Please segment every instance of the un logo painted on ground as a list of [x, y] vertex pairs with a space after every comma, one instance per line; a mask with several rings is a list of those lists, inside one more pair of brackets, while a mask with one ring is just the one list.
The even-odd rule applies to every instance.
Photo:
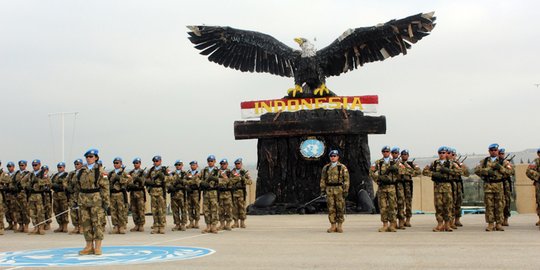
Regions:
[[59, 266], [94, 266], [124, 264], [133, 264], [152, 263], [168, 261], [192, 259], [213, 254], [215, 251], [210, 249], [204, 248], [176, 246], [111, 246], [107, 247], [103, 247], [103, 255], [99, 256], [90, 255], [84, 256], [78, 255], [78, 251], [82, 248], [65, 248], [51, 249], [33, 250], [9, 252], [0, 252], [0, 267], [36, 267]]

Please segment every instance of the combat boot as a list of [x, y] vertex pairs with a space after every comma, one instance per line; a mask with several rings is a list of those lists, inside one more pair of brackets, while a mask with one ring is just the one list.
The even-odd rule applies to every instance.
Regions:
[[17, 223], [9, 223], [8, 227], [5, 228], [5, 230], [17, 230]]
[[45, 223], [44, 228], [44, 230], [50, 230], [51, 226], [50, 227], [50, 223]]
[[379, 228], [378, 231], [381, 232], [386, 232], [388, 229], [388, 222], [383, 222], [383, 227]]
[[94, 256], [95, 255], [102, 255], [102, 250], [101, 246], [102, 244], [102, 240], [95, 240]]
[[486, 227], [485, 231], [486, 231], [490, 232], [494, 230], [494, 224], [492, 223], [488, 223], [488, 227]]
[[411, 227], [410, 218], [411, 217], [407, 217], [405, 221], [405, 222], [404, 226], [407, 227]]
[[225, 222], [224, 221], [220, 221], [220, 226], [218, 228], [219, 232], [220, 231], [224, 230], [225, 226]]
[[126, 234], [125, 226], [120, 226], [118, 232], [120, 234]]
[[157, 226], [153, 226], [152, 229], [151, 234], [155, 234], [159, 233], [159, 228]]
[[540, 216], [538, 221], [537, 221], [535, 225], [538, 226], [540, 226]]
[[338, 233], [343, 233], [342, 223], [338, 222], [337, 224], [336, 231]]
[[75, 226], [69, 233], [70, 235], [77, 234], [78, 234], [79, 229], [78, 226]]
[[444, 230], [444, 226], [442, 221], [438, 221], [438, 222], [437, 226], [433, 228], [433, 232], [440, 232]]
[[144, 225], [138, 225], [138, 232], [144, 232]]
[[68, 223], [64, 223], [63, 225], [62, 223], [62, 232], [64, 233], [68, 233]]
[[78, 226], [78, 234], [83, 234], [84, 232], [84, 231], [82, 226]]
[[239, 228], [239, 226], [238, 219], [234, 219], [234, 222], [232, 226], [230, 227], [235, 228]]
[[21, 225], [21, 232], [26, 233], [28, 233], [28, 228], [29, 224], [23, 224], [25, 225]]
[[403, 219], [399, 219], [399, 223], [398, 224], [397, 229], [401, 229], [404, 230], [405, 228], [405, 221]]
[[457, 230], [457, 226], [455, 225], [455, 221], [453, 218], [453, 220], [449, 222], [449, 224], [450, 228], [455, 230], [456, 228]]
[[59, 226], [57, 229], [53, 230], [54, 233], [57, 233], [62, 232], [62, 226], [60, 223]]
[[389, 227], [388, 228], [388, 232], [397, 232], [397, 223], [398, 222], [395, 221], [391, 222]]
[[117, 234], [118, 232], [118, 226], [114, 226], [110, 232], [109, 234]]
[[18, 228], [16, 224], [15, 226], [16, 230], [13, 231], [16, 233], [21, 233], [25, 231], [23, 230], [24, 228], [23, 224], [19, 224]]
[[139, 225], [135, 225], [134, 227], [130, 229], [130, 232], [137, 232], [139, 228], [138, 229]]
[[185, 227], [188, 229], [190, 229], [194, 227], [194, 225], [193, 220], [190, 220], [188, 225]]
[[180, 231], [186, 231], [186, 225], [185, 224], [181, 224], [180, 227]]
[[231, 222], [232, 221], [227, 221], [224, 227], [224, 230], [230, 231], [231, 229], [231, 224], [230, 226]]
[[245, 220], [240, 220], [240, 228], [246, 228]]
[[328, 233], [336, 232], [336, 225], [335, 223], [331, 223], [331, 227], [328, 229], [327, 230]]
[[457, 227], [463, 227], [463, 225], [460, 221], [460, 217], [456, 217], [454, 223]]
[[502, 225], [503, 226], [509, 226], [508, 219], [508, 217], [505, 217], [503, 222]]
[[175, 227], [172, 228], [172, 231], [179, 231], [180, 229], [180, 225], [176, 224]]
[[29, 235], [33, 235], [37, 234], [38, 230], [38, 227], [40, 226], [34, 226], [33, 230], [27, 234]]
[[210, 232], [216, 234], [218, 233], [218, 230], [217, 225], [213, 224], [210, 226]]
[[41, 235], [45, 235], [45, 231], [46, 225], [41, 225], [39, 226], [38, 227], [37, 234]]
[[94, 254], [93, 241], [86, 241], [86, 245], [84, 249], [80, 251], [79, 250], [79, 255], [87, 255]]
[[158, 234], [165, 234], [165, 227], [164, 226], [160, 226], [159, 228], [158, 226]]
[[201, 233], [205, 234], [206, 233], [210, 232], [210, 225], [208, 224], [206, 224], [206, 228], [201, 231]]
[[445, 221], [444, 224], [444, 231], [451, 232], [453, 232], [453, 230], [451, 226], [451, 222], [449, 221]]
[[193, 226], [194, 229], [199, 229], [199, 221], [197, 220], [195, 220], [195, 222]]
[[4, 229], [0, 229], [0, 235], [4, 235]]
[[496, 228], [495, 226], [496, 231], [504, 231], [504, 229], [500, 223], [496, 223]]

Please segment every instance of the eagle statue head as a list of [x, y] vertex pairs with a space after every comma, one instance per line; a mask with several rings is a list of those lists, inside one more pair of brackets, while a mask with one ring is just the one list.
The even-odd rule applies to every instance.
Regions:
[[315, 56], [316, 52], [314, 45], [305, 38], [295, 38], [294, 41], [298, 43], [302, 51], [301, 56], [304, 57], [311, 57]]

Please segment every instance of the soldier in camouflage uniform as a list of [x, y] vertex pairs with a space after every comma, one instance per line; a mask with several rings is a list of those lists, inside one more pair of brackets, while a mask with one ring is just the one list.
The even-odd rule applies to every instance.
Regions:
[[[3, 222], [5, 214], [6, 197], [5, 196], [8, 182], [9, 183], [10, 179], [7, 173], [5, 173], [1, 167], [0, 168], [0, 235], [4, 235], [4, 222]], [[1, 166], [1, 160], [0, 162], [0, 166]]]
[[125, 171], [121, 157], [116, 157], [113, 161], [114, 169], [109, 172], [108, 176], [110, 191], [110, 211], [113, 228], [110, 234], [125, 234], [128, 218], [128, 202], [127, 187], [131, 180], [130, 176]]
[[157, 234], [155, 233], [163, 234], [165, 233], [166, 219], [166, 181], [165, 177], [168, 175], [167, 168], [161, 165], [162, 161], [161, 156], [157, 155], [152, 158], [154, 165], [147, 174], [147, 178], [145, 183], [149, 191], [151, 198], [151, 209], [153, 217], [153, 224], [151, 234]]
[[14, 232], [21, 232], [28, 233], [28, 226], [30, 222], [30, 219], [28, 207], [28, 198], [24, 187], [30, 173], [30, 172], [26, 170], [27, 164], [27, 160], [22, 160], [18, 162], [19, 170], [14, 174], [13, 179], [11, 186], [15, 193], [17, 204], [15, 212], [15, 217], [19, 225], [18, 230]]
[[187, 201], [187, 206], [189, 221], [188, 229], [190, 228], [197, 229], [199, 228], [200, 212], [200, 201], [201, 197], [199, 183], [200, 185], [200, 174], [198, 169], [198, 165], [197, 161], [190, 161], [190, 169], [186, 172], [185, 179], [186, 183]]
[[480, 161], [479, 165], [475, 169], [475, 174], [482, 178], [484, 182], [485, 219], [488, 224], [486, 231], [491, 231], [495, 230], [500, 231], [504, 231], [502, 224], [504, 220], [504, 216], [503, 212], [504, 208], [504, 202], [503, 179], [503, 175], [507, 173], [508, 169], [503, 166], [503, 160], [498, 158], [498, 152], [499, 144], [491, 144], [489, 147], [489, 156]]
[[81, 219], [79, 206], [78, 202], [79, 196], [79, 190], [80, 188], [77, 177], [77, 173], [82, 169], [83, 163], [82, 159], [76, 159], [74, 163], [75, 170], [69, 173], [67, 179], [67, 191], [69, 195], [69, 199], [70, 215], [72, 221], [72, 225], [74, 226], [73, 230], [68, 233], [71, 234], [79, 234], [83, 233], [82, 227], [80, 224]]
[[[398, 220], [398, 224], [396, 228], [399, 229], [405, 229], [405, 209], [406, 205], [405, 188], [405, 179], [404, 175], [406, 171], [404, 168], [400, 170], [395, 184], [396, 188], [396, 216]], [[400, 154], [400, 149], [397, 147], [393, 147], [391, 150], [391, 158], [396, 161], [402, 166], [403, 165]]]
[[401, 151], [401, 162], [405, 168], [402, 171], [403, 173], [399, 175], [402, 179], [404, 188], [405, 206], [405, 220], [404, 227], [412, 227], [410, 222], [412, 215], [412, 209], [413, 187], [413, 177], [419, 176], [421, 173], [421, 169], [413, 161], [409, 161], [409, 150], [405, 149]]
[[185, 231], [187, 222], [187, 207], [186, 202], [187, 200], [186, 183], [185, 177], [187, 173], [183, 171], [183, 163], [181, 160], [177, 160], [174, 165], [176, 170], [172, 172], [171, 176], [169, 177], [167, 190], [170, 194], [171, 198], [171, 210], [173, 213], [173, 218], [175, 226], [171, 231]]
[[78, 170], [75, 177], [79, 185], [79, 199], [78, 199], [81, 216], [80, 224], [83, 228], [83, 232], [86, 243], [85, 248], [78, 253], [81, 255], [88, 255], [90, 254], [101, 255], [102, 251], [101, 247], [104, 236], [104, 223], [110, 204], [110, 196], [109, 181], [104, 177], [105, 173], [102, 167], [96, 163], [99, 158], [97, 149], [90, 149], [84, 154], [87, 164]]
[[[463, 195], [459, 190], [458, 192], [458, 182], [461, 178], [462, 170], [458, 170], [456, 169], [450, 174], [451, 186], [453, 205], [452, 209], [452, 213], [450, 223], [450, 228], [457, 229], [457, 227], [455, 224], [455, 214], [457, 205], [459, 199], [459, 205], [461, 205], [462, 198], [457, 198]], [[456, 151], [453, 147], [448, 147], [447, 158], [451, 164], [451, 167], [459, 166], [456, 161], [455, 155]]]
[[[53, 219], [53, 204], [52, 206], [53, 201], [53, 197], [51, 187], [50, 185], [46, 185], [43, 193], [44, 203], [44, 213], [46, 222], [44, 228], [46, 230], [50, 230]], [[49, 168], [46, 165], [43, 167], [46, 167], [48, 173]]]
[[15, 164], [12, 162], [8, 162], [7, 167], [8, 171], [6, 173], [9, 178], [5, 180], [4, 186], [5, 190], [5, 211], [6, 221], [8, 222], [8, 226], [6, 230], [18, 231], [18, 225], [17, 221], [21, 218], [17, 216], [18, 212], [17, 195], [17, 190], [15, 180]]
[[203, 208], [206, 226], [207, 227], [200, 232], [202, 233], [217, 233], [217, 223], [219, 218], [218, 215], [219, 214], [218, 207], [218, 183], [219, 169], [215, 165], [216, 159], [214, 155], [210, 155], [207, 159], [207, 166], [203, 170], [201, 174], [201, 181], [200, 186], [203, 191]]
[[141, 167], [141, 159], [136, 157], [133, 161], [134, 169], [128, 173], [130, 174], [132, 180], [128, 185], [128, 190], [130, 193], [130, 207], [131, 213], [135, 226], [129, 230], [132, 232], [144, 232], [145, 217], [145, 213], [146, 193], [144, 185], [145, 179], [145, 171]]
[[62, 232], [67, 233], [68, 231], [67, 226], [69, 222], [69, 213], [67, 212], [69, 208], [68, 203], [68, 195], [67, 188], [68, 174], [65, 170], [65, 163], [60, 161], [57, 165], [58, 172], [51, 177], [51, 182], [52, 184], [51, 189], [54, 191], [53, 196], [53, 208], [57, 223], [60, 224], [58, 228], [54, 230], [55, 233]]
[[505, 204], [503, 212], [504, 218], [502, 225], [505, 226], [509, 226], [508, 220], [511, 215], [511, 210], [510, 210], [512, 198], [512, 188], [513, 190], [512, 178], [515, 174], [515, 169], [511, 162], [505, 158], [505, 149], [500, 147], [499, 152], [499, 159], [504, 160], [502, 165], [506, 168], [506, 172], [503, 173], [503, 191]]
[[390, 157], [390, 146], [384, 146], [381, 150], [383, 157], [375, 162], [371, 167], [370, 172], [372, 179], [377, 183], [378, 187], [377, 194], [379, 207], [381, 215], [381, 219], [383, 226], [379, 228], [379, 232], [396, 232], [397, 225], [396, 218], [396, 211], [397, 207], [396, 196], [396, 182], [399, 176], [400, 170], [404, 166], [397, 160], [395, 160]]
[[220, 225], [218, 230], [231, 230], [232, 214], [232, 193], [231, 172], [228, 168], [228, 162], [226, 158], [220, 161], [219, 177], [218, 184], [219, 211], [219, 215]]
[[431, 176], [431, 178], [434, 183], [434, 201], [436, 213], [437, 226], [433, 228], [433, 232], [440, 232], [444, 231], [451, 232], [453, 231], [450, 225], [453, 216], [454, 208], [452, 189], [452, 181], [453, 175], [459, 173], [459, 170], [454, 163], [449, 160], [447, 155], [449, 151], [448, 147], [442, 145], [438, 150], [439, 159], [435, 160], [431, 164], [426, 166], [423, 171], [423, 175], [427, 176]]
[[326, 195], [327, 207], [329, 212], [328, 217], [331, 225], [327, 232], [330, 233], [335, 232], [342, 233], [343, 231], [344, 216], [346, 207], [346, 196], [347, 198], [350, 182], [348, 170], [345, 165], [339, 162], [339, 150], [331, 150], [329, 153], [330, 163], [326, 164], [322, 169], [320, 183], [321, 195]]
[[234, 224], [230, 227], [235, 228], [246, 228], [245, 220], [247, 219], [246, 212], [246, 204], [247, 186], [253, 184], [250, 176], [248, 170], [242, 168], [243, 164], [242, 158], [238, 158], [234, 161], [235, 167], [231, 172], [231, 184], [233, 188], [233, 215]]
[[453, 229], [457, 229], [457, 227], [461, 227], [464, 225], [460, 221], [462, 214], [463, 193], [464, 189], [462, 176], [468, 177], [470, 175], [468, 167], [456, 158], [456, 150], [451, 148], [450, 155], [450, 159], [455, 165], [461, 169], [457, 173], [453, 175], [454, 193], [454, 198], [453, 196], [454, 204], [454, 214], [451, 226]]
[[50, 186], [50, 180], [47, 174], [46, 168], [41, 168], [41, 161], [37, 159], [32, 162], [33, 172], [28, 175], [28, 179], [27, 183], [23, 186], [29, 194], [28, 201], [28, 206], [30, 217], [34, 226], [34, 230], [28, 234], [37, 234], [41, 235], [45, 234], [45, 225], [43, 224], [45, 220], [45, 197], [46, 187]]
[[526, 171], [526, 175], [533, 181], [535, 189], [536, 198], [536, 202], [537, 208], [536, 206], [537, 214], [539, 219], [536, 223], [536, 226], [540, 226], [540, 147], [537, 151], [538, 158], [537, 158], [530, 164], [529, 165]]

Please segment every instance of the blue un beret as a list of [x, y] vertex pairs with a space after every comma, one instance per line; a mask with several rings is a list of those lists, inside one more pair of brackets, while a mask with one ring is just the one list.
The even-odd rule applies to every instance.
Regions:
[[442, 146], [438, 148], [438, 152], [444, 151], [447, 152], [449, 150], [448, 147], [444, 146]]
[[42, 168], [44, 170], [49, 170], [49, 167], [47, 165], [43, 165]]
[[238, 158], [233, 162], [236, 164], [242, 163], [243, 159], [242, 161], [242, 158]]
[[537, 153], [540, 153], [540, 148], [538, 148], [537, 151]]
[[84, 156], [87, 157], [89, 155], [93, 155], [98, 156], [99, 150], [97, 149], [92, 149], [88, 150], [87, 152], [85, 152]]
[[224, 158], [224, 160], [223, 158], [220, 162], [220, 164], [228, 164], [228, 160]]
[[81, 159], [76, 159], [74, 162], [74, 164], [81, 163], [79, 164], [83, 164], [83, 160]]
[[216, 159], [214, 155], [210, 155], [207, 157], [207, 161], [215, 161]]
[[65, 162], [59, 162], [57, 165], [57, 167], [65, 167]]
[[189, 163], [191, 165], [198, 164], [198, 162], [194, 160]]
[[383, 146], [381, 150], [381, 152], [388, 151], [390, 151], [390, 147], [388, 146]]
[[32, 161], [32, 165], [37, 164], [41, 164], [41, 161], [39, 159], [35, 159]]
[[120, 157], [115, 157], [113, 160], [113, 162], [119, 161], [122, 162], [122, 158]]
[[135, 158], [134, 158], [132, 162], [133, 164], [137, 163], [141, 163], [141, 158], [137, 157]]
[[339, 151], [337, 150], [332, 150], [329, 152], [329, 156], [330, 156], [334, 155], [339, 156]]
[[14, 167], [15, 164], [14, 163], [10, 161], [10, 162], [7, 163], [7, 167]]
[[505, 151], [505, 148], [500, 148], [499, 150], [499, 154], [503, 153], [504, 155]]
[[401, 151], [401, 155], [409, 155], [409, 150], [408, 149], [404, 149]]
[[25, 160], [21, 160], [17, 163], [20, 165], [22, 164], [26, 165], [27, 163], [27, 161]]
[[392, 147], [391, 152], [392, 153], [399, 153], [400, 152], [400, 148], [398, 147]]
[[490, 144], [488, 148], [490, 150], [497, 150], [499, 148], [499, 144], [493, 143], [494, 144]]
[[98, 160], [96, 163], [99, 165], [102, 165], [102, 163], [103, 165], [102, 160]]
[[159, 161], [163, 160], [162, 159], [160, 155], [157, 155], [153, 157], [152, 160], [154, 162]]
[[183, 161], [181, 160], [176, 160], [174, 164], [174, 166], [183, 165]]

